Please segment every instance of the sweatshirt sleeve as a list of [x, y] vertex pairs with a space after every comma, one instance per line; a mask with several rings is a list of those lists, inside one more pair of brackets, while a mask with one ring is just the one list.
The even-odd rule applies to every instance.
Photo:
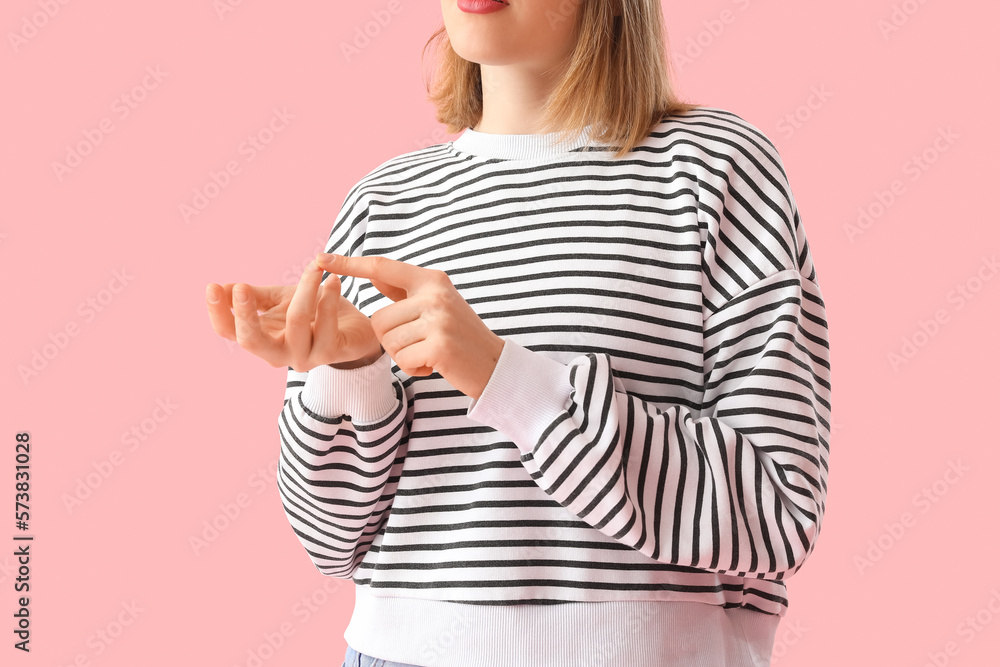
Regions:
[[829, 429], [829, 385], [822, 302], [814, 285], [792, 269], [771, 275], [709, 319], [706, 326], [706, 390], [701, 415], [681, 405], [654, 405], [625, 392], [606, 353], [587, 353], [564, 364], [507, 339], [496, 367], [479, 400], [470, 399], [468, 417], [508, 435], [519, 448], [522, 463], [541, 488], [563, 506], [605, 534], [661, 562], [732, 575], [780, 579], [795, 572], [815, 546], [824, 510]]
[[[776, 189], [754, 173], [752, 160], [734, 160], [716, 191], [719, 199], [705, 204], [705, 227], [712, 236], [705, 245], [705, 271], [725, 265], [708, 284], [703, 325], [703, 383], [700, 410], [677, 404], [653, 404], [627, 392], [607, 353], [593, 350], [565, 364], [507, 339], [494, 372], [478, 400], [470, 399], [468, 417], [506, 434], [519, 448], [521, 462], [543, 491], [594, 528], [656, 561], [724, 574], [780, 580], [795, 573], [815, 547], [825, 510], [831, 413], [830, 361], [825, 306], [799, 224], [796, 208], [778, 160]], [[770, 225], [774, 242], [736, 247], [737, 226], [760, 239], [767, 237], [757, 228]], [[756, 197], [747, 185], [751, 179], [758, 183]], [[727, 298], [711, 305], [724, 292]]]
[[[278, 491], [292, 529], [321, 574], [349, 579], [388, 518], [398, 478], [399, 445], [408, 435], [406, 402], [402, 384], [391, 371], [389, 354], [385, 353], [373, 364], [353, 369], [338, 369], [326, 364], [301, 373], [288, 368], [284, 404], [279, 417], [280, 453], [278, 463]], [[348, 195], [326, 250], [346, 255], [361, 248], [366, 212], [358, 187]], [[344, 295], [357, 305], [357, 282], [343, 281], [349, 287]]]

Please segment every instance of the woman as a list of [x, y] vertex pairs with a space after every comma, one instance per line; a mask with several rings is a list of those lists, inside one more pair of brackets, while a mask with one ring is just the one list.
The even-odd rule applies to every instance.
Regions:
[[669, 88], [658, 0], [443, 0], [443, 57], [431, 98], [456, 140], [400, 155], [375, 168], [348, 193], [326, 249], [293, 286], [208, 285], [209, 308], [215, 330], [275, 366], [289, 368], [280, 420], [279, 492], [291, 526], [321, 574], [354, 579], [356, 596], [344, 665], [766, 665], [787, 600], [784, 579], [798, 571], [815, 546], [825, 508], [830, 426], [830, 363], [825, 308], [802, 224], [777, 151], [760, 130], [728, 111], [679, 103]]

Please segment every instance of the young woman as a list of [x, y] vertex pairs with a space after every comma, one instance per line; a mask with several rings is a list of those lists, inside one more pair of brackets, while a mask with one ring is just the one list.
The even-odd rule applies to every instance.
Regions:
[[777, 150], [759, 130], [732, 112], [678, 102], [668, 82], [659, 0], [442, 0], [441, 60], [431, 98], [456, 140], [396, 157], [373, 169], [348, 193], [326, 248], [295, 286], [208, 285], [209, 310], [215, 330], [289, 374], [280, 431], [279, 490], [290, 525], [321, 574], [354, 580], [356, 596], [344, 665], [766, 665], [787, 603], [785, 579], [799, 570], [816, 545], [825, 508], [830, 434], [830, 363], [825, 308], [802, 224]]

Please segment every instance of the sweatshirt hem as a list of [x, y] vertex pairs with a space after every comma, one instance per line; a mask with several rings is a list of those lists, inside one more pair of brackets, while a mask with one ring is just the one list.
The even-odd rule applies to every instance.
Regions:
[[670, 665], [674, 667], [757, 667], [768, 665], [780, 617], [740, 607], [727, 608], [698, 602], [633, 600], [536, 605], [483, 606], [436, 600], [376, 595], [368, 586], [356, 585], [353, 615], [343, 637], [357, 651], [377, 658], [426, 667], [499, 667], [534, 664], [558, 667], [622, 664]]

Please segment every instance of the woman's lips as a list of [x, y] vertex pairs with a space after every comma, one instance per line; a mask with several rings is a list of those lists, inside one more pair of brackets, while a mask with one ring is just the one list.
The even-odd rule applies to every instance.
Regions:
[[457, 5], [460, 10], [467, 13], [482, 14], [487, 14], [501, 11], [510, 4], [506, 0], [457, 0]]

